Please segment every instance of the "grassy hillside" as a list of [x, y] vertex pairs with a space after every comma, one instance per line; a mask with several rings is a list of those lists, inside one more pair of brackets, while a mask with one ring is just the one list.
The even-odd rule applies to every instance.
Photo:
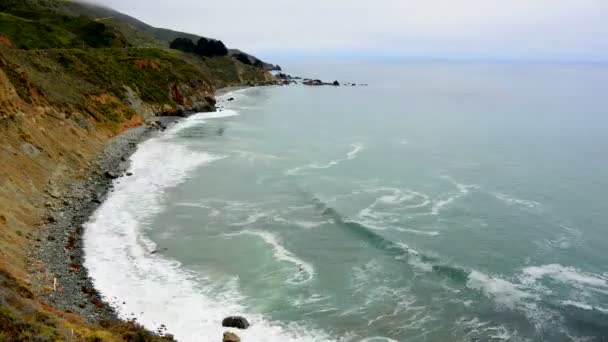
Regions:
[[26, 0], [12, 5], [8, 3], [3, 4], [4, 10], [0, 17], [0, 32], [11, 40], [15, 46], [21, 49], [79, 48], [89, 47], [94, 48], [123, 47], [131, 46], [121, 32], [113, 27], [91, 19], [82, 15], [78, 16], [68, 15], [69, 12], [59, 12], [51, 7]]
[[187, 33], [154, 27], [132, 17], [105, 7], [90, 4], [64, 0], [4, 0], [0, 7], [0, 11], [20, 18], [38, 21], [65, 28], [63, 20], [69, 25], [69, 21], [78, 21], [83, 20], [104, 25], [113, 29], [125, 38], [131, 45], [138, 47], [168, 47], [170, 42], [177, 37], [185, 37], [197, 41], [201, 36]]

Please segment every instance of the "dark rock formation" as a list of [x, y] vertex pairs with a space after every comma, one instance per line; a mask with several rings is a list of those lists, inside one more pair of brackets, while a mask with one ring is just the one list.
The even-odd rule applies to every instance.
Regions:
[[336, 80], [331, 84], [334, 86], [340, 86], [340, 83]]
[[229, 327], [241, 329], [247, 329], [250, 325], [246, 318], [245, 318], [241, 316], [229, 316], [231, 317], [226, 317], [222, 322], [222, 326], [227, 327]]
[[216, 97], [210, 96], [205, 96], [205, 98], [204, 98], [207, 103], [212, 106], [215, 106], [217, 102], [215, 98]]
[[317, 86], [324, 85], [324, 84], [321, 80], [317, 79], [312, 80], [310, 79], [305, 79], [303, 83], [304, 85]]
[[110, 179], [116, 179], [120, 177], [120, 173], [115, 171], [106, 171], [105, 174], [106, 177]]

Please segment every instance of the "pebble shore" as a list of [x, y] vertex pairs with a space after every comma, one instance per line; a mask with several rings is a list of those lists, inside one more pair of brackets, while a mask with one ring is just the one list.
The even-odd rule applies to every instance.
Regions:
[[[57, 190], [50, 194], [52, 199], [46, 204], [48, 208], [48, 216], [36, 244], [30, 259], [31, 274], [35, 275], [32, 281], [50, 305], [64, 311], [74, 313], [93, 323], [118, 319], [117, 314], [95, 289], [86, 269], [83, 265], [84, 259], [82, 238], [83, 234], [83, 226], [113, 188], [112, 180], [118, 177], [127, 177], [126, 171], [129, 166], [129, 157], [136, 151], [138, 143], [158, 134], [171, 124], [182, 118], [178, 117], [157, 117], [155, 125], [145, 125], [130, 129], [111, 139], [104, 149], [95, 160], [86, 177], [73, 180], [62, 190]], [[111, 301], [119, 300], [114, 298], [107, 298]]]

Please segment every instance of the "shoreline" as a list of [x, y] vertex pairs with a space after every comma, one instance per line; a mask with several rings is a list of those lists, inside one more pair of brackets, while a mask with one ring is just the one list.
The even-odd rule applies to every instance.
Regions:
[[[87, 223], [93, 214], [105, 200], [108, 194], [113, 191], [113, 179], [125, 176], [130, 164], [129, 158], [137, 149], [139, 144], [162, 133], [169, 126], [189, 117], [185, 116], [154, 116], [154, 124], [145, 124], [129, 129], [110, 139], [88, 168], [85, 177], [73, 180], [64, 187], [63, 191], [47, 203], [47, 219], [37, 239], [38, 247], [32, 249], [29, 255], [29, 270], [31, 277], [32, 286], [48, 304], [60, 310], [77, 315], [92, 323], [101, 324], [105, 322], [119, 321], [123, 320], [109, 303], [112, 298], [105, 299], [95, 287], [87, 269], [84, 265], [83, 225]], [[214, 94], [215, 98], [235, 91], [253, 87], [252, 86], [230, 86], [217, 89]], [[167, 331], [155, 331], [155, 333], [163, 334]]]
[[105, 200], [109, 192], [113, 192], [113, 179], [128, 176], [125, 173], [129, 166], [129, 158], [136, 150], [140, 143], [161, 133], [164, 128], [185, 117], [157, 116], [154, 121], [161, 122], [160, 126], [144, 124], [130, 129], [112, 138], [99, 153], [87, 172], [88, 176], [71, 181], [62, 192], [46, 203], [48, 210], [47, 222], [39, 240], [41, 246], [33, 250], [30, 256], [30, 271], [32, 275], [32, 284], [49, 304], [58, 309], [80, 316], [93, 323], [101, 323], [105, 321], [115, 321], [120, 319], [115, 311], [95, 288], [87, 270], [84, 266], [83, 225], [87, 223], [94, 212]]

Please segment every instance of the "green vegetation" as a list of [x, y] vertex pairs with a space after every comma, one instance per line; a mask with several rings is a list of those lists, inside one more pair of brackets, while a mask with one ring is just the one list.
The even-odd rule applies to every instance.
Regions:
[[228, 51], [222, 41], [218, 40], [213, 40], [205, 38], [200, 38], [195, 45], [192, 40], [188, 38], [180, 37], [173, 40], [170, 44], [170, 48], [179, 50], [188, 53], [194, 53], [201, 56], [208, 57], [224, 56], [228, 55]]
[[28, 20], [4, 13], [0, 13], [0, 34], [10, 38], [15, 47], [22, 49], [43, 49], [58, 48], [77, 47], [80, 41], [76, 35], [72, 33], [57, 27], [51, 26], [41, 22]]
[[[60, 49], [34, 52], [11, 49], [0, 50], [0, 65], [15, 72], [8, 72], [9, 77], [22, 78], [26, 75], [28, 82], [55, 104], [76, 104], [84, 102], [89, 95], [112, 94], [123, 100], [127, 95], [126, 86], [138, 93], [145, 102], [156, 104], [174, 104], [169, 89], [175, 83], [190, 84], [198, 80], [207, 80], [211, 86], [221, 86], [239, 84], [243, 81], [263, 82], [263, 74], [256, 68], [240, 64], [228, 57], [202, 58], [172, 50], [145, 48], [132, 48], [128, 49]], [[27, 99], [31, 97], [31, 92], [22, 87], [19, 92], [22, 98]], [[16, 79], [12, 84], [24, 84], [23, 80]]]
[[120, 31], [112, 27], [84, 16], [76, 16], [61, 14], [51, 10], [40, 9], [25, 0], [22, 4], [8, 5], [0, 16], [0, 33], [9, 38], [18, 49], [40, 49], [88, 47], [96, 48], [119, 47], [125, 47], [130, 46]]

